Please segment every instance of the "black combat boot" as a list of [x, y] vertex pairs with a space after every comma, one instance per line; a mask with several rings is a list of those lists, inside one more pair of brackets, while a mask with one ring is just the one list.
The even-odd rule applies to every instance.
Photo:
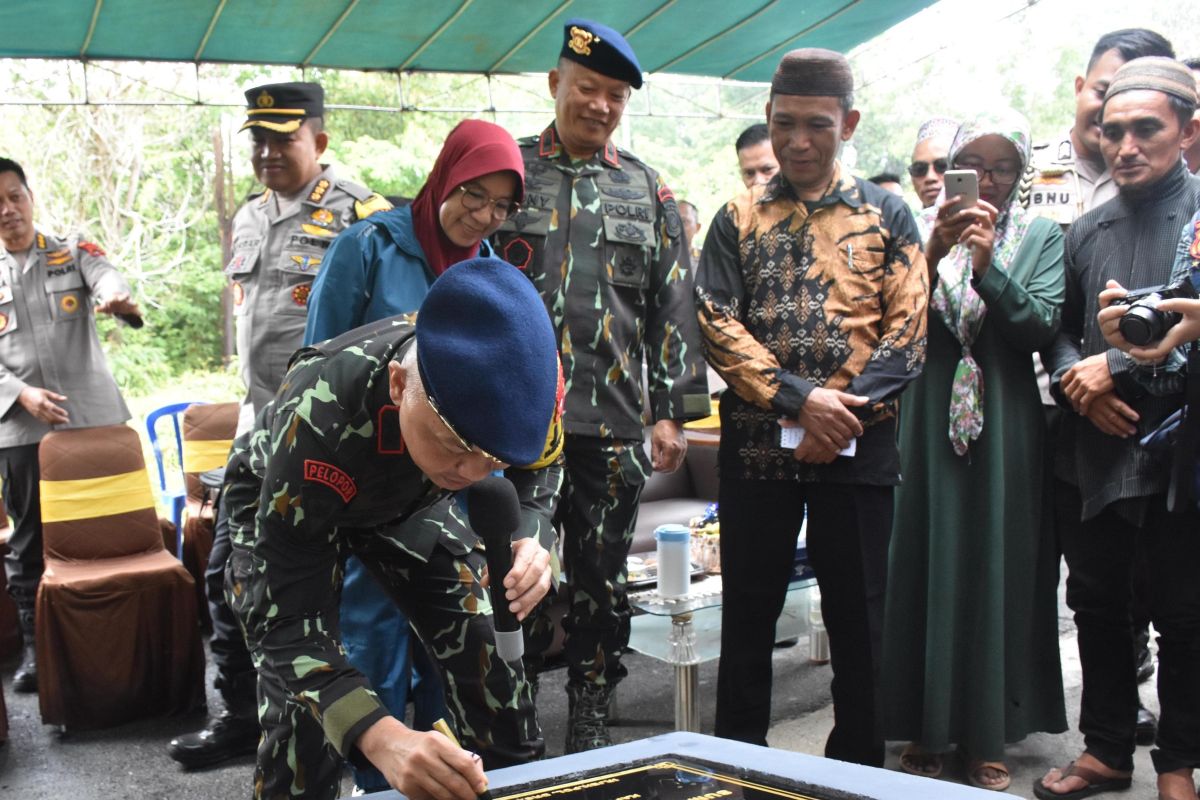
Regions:
[[219, 678], [217, 686], [225, 703], [225, 710], [211, 719], [203, 730], [181, 735], [171, 740], [168, 746], [168, 754], [186, 768], [193, 769], [213, 765], [236, 757], [255, 754], [261, 733], [257, 717], [255, 689], [256, 674], [252, 672], [224, 684]]
[[568, 683], [567, 688], [569, 705], [566, 738], [564, 749], [564, 753], [582, 752], [612, 745], [612, 741], [608, 728], [611, 687], [591, 684], [580, 684]]
[[22, 662], [13, 679], [13, 691], [20, 693], [36, 693], [38, 689], [35, 637], [35, 613], [32, 607], [28, 608], [20, 607], [18, 611], [19, 625], [23, 640]]

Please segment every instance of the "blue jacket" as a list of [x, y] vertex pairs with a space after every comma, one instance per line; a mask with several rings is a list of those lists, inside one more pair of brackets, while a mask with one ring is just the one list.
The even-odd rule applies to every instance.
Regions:
[[[320, 271], [312, 287], [304, 339], [306, 345], [332, 338], [354, 328], [392, 315], [417, 311], [435, 277], [429, 266], [414, 231], [411, 208], [406, 206], [378, 213], [351, 226], [337, 236], [325, 254]], [[481, 246], [480, 255], [491, 255], [491, 248], [485, 241]]]

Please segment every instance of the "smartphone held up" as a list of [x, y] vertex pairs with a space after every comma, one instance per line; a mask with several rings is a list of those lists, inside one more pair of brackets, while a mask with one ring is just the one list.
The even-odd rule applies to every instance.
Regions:
[[952, 216], [965, 209], [976, 205], [979, 200], [979, 181], [977, 173], [970, 169], [952, 169], [946, 171], [944, 175], [944, 189], [946, 199], [960, 197], [948, 210], [947, 215]]

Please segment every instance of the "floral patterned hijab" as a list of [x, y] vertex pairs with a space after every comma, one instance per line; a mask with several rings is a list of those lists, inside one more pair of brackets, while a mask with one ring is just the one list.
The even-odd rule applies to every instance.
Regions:
[[[962, 356], [956, 368], [951, 393], [948, 435], [956, 455], [967, 455], [970, 442], [978, 438], [983, 429], [983, 377], [971, 351], [986, 314], [986, 306], [972, 286], [971, 252], [967, 246], [957, 245], [938, 263], [938, 280], [931, 299], [932, 306], [961, 345]], [[949, 153], [951, 166], [967, 145], [985, 136], [994, 135], [1002, 137], [1014, 147], [1020, 162], [1019, 175], [1023, 173], [1030, 160], [1030, 128], [1024, 117], [1008, 108], [997, 112], [986, 112], [964, 122], [958, 129]], [[991, 264], [1007, 272], [1019, 249], [1033, 217], [1017, 200], [1019, 177], [999, 211]]]

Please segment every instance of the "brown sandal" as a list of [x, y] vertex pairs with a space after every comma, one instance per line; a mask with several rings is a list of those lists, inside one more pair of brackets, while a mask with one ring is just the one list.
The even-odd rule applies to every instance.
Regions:
[[937, 778], [941, 775], [943, 768], [943, 758], [941, 754], [928, 752], [915, 743], [909, 743], [900, 756], [899, 763], [901, 770], [908, 774], [920, 777], [931, 778]]
[[[1011, 776], [1004, 762], [977, 760], [972, 760], [968, 765], [967, 774], [968, 782], [977, 788], [994, 791], [1005, 791], [1011, 784]], [[986, 769], [990, 769], [1002, 774], [997, 782], [986, 782], [982, 777], [981, 773]]]

